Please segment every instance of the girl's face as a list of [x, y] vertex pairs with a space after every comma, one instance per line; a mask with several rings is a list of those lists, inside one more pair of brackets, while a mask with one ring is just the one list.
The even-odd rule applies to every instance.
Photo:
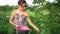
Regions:
[[26, 3], [21, 4], [23, 5], [19, 5], [20, 10], [25, 10], [26, 6]]

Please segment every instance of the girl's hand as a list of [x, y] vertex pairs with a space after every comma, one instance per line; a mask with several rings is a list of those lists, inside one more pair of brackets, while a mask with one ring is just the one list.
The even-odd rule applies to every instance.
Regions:
[[19, 25], [15, 25], [16, 29]]
[[31, 31], [31, 29], [28, 30]]
[[40, 34], [40, 31], [37, 27], [36, 29], [37, 33]]

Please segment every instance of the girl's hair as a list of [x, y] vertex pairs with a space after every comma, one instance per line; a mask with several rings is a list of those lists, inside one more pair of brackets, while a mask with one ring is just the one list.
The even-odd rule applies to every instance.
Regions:
[[22, 5], [24, 2], [26, 5], [26, 1], [24, 0], [19, 0], [18, 3], [18, 5]]

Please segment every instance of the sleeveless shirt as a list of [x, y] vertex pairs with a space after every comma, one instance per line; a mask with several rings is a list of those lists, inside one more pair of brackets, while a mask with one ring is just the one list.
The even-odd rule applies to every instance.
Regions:
[[[20, 30], [29, 30], [29, 28], [27, 26], [26, 20], [26, 16], [23, 14], [19, 14], [16, 10], [16, 13], [13, 20], [14, 23], [21, 26], [25, 26], [25, 29], [23, 28], [24, 29], [20, 28]], [[16, 29], [16, 34], [18, 34], [19, 28], [18, 30], [15, 26], [14, 28]], [[26, 29], [26, 27], [27, 27], [27, 28]]]
[[17, 14], [15, 14], [13, 22], [18, 25], [25, 26], [27, 25], [26, 20], [26, 16], [23, 14], [18, 14], [17, 10], [16, 13]]

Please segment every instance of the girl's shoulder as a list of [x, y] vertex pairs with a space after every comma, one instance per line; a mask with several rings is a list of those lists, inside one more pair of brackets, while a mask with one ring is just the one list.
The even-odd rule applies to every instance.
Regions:
[[14, 10], [11, 12], [15, 14], [17, 11], [18, 10]]
[[29, 15], [27, 11], [25, 11], [25, 12], [26, 17], [30, 16]]
[[11, 14], [11, 15], [15, 15], [16, 14], [16, 10], [13, 10]]

